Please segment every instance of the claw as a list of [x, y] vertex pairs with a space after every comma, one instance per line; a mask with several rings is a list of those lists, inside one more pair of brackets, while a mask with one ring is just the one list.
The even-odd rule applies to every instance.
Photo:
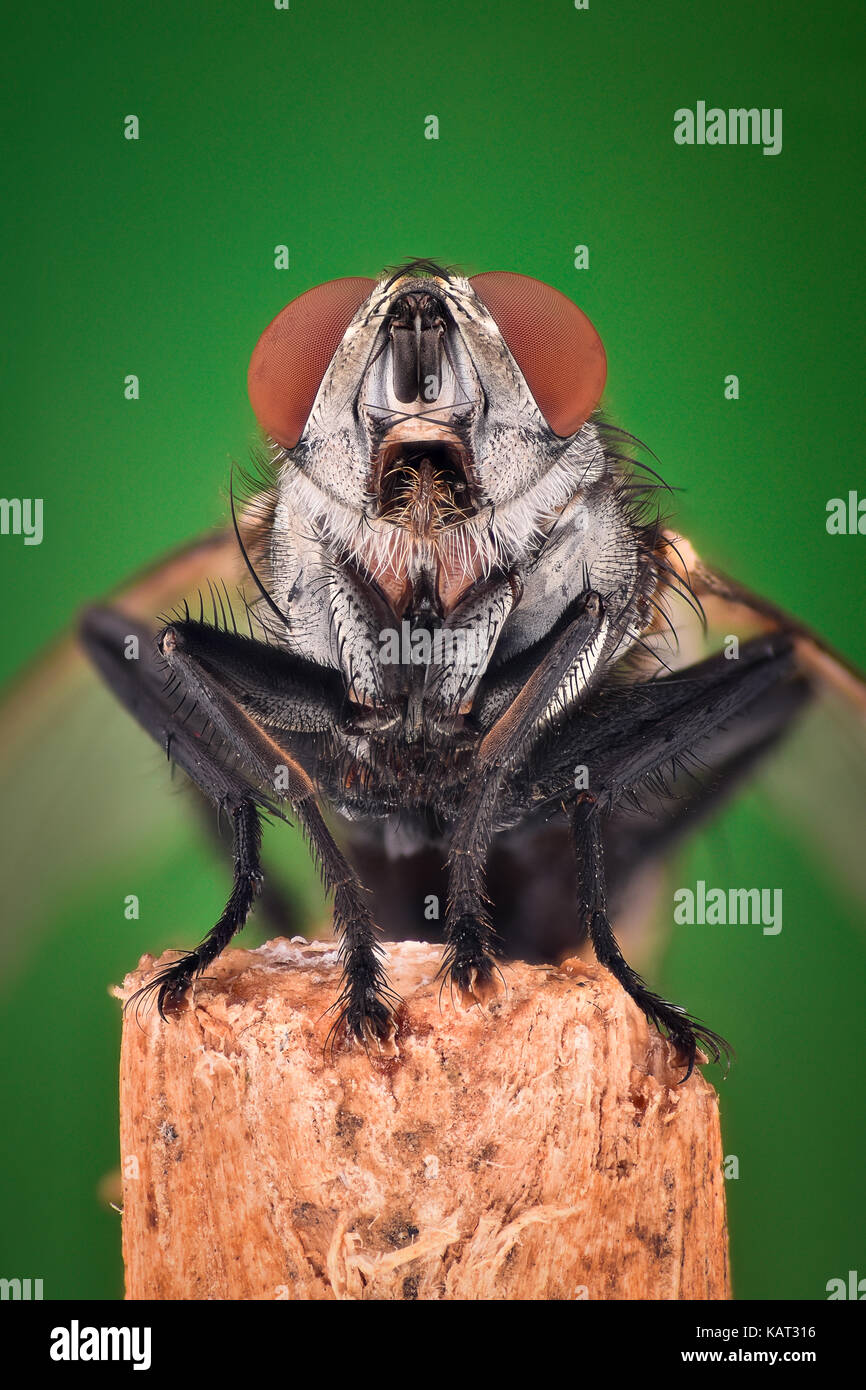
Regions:
[[383, 1060], [395, 1057], [400, 1053], [397, 1043], [398, 1023], [396, 1012], [400, 1002], [396, 994], [391, 1002], [378, 995], [371, 1001], [369, 997], [359, 1000], [342, 996], [327, 1012], [336, 1012], [336, 1018], [326, 1038], [325, 1051], [332, 1050], [336, 1046], [358, 1043], [370, 1055], [372, 1049]]
[[155, 998], [157, 1011], [161, 1019], [167, 1023], [169, 1014], [175, 1012], [184, 1002], [193, 979], [193, 974], [187, 961], [183, 959], [174, 964], [157, 971], [154, 976], [132, 994], [126, 1004], [126, 1008], [133, 1007], [137, 1016], [141, 1008]]
[[464, 1009], [477, 1007], [486, 1014], [486, 1006], [506, 989], [505, 982], [500, 969], [490, 958], [482, 961], [454, 961], [450, 966], [443, 969], [443, 985], [448, 979], [453, 1003], [455, 988]]
[[393, 1014], [389, 1014], [387, 1027], [383, 1033], [379, 1025], [373, 1026], [369, 1019], [364, 1020], [362, 1043], [367, 1051], [373, 1045], [380, 1058], [394, 1058], [400, 1053], [397, 1044], [397, 1025]]
[[485, 1006], [498, 996], [502, 990], [502, 984], [492, 970], [489, 974], [480, 972], [474, 965], [468, 972], [468, 977], [464, 983], [456, 981], [461, 1000], [466, 1008], [470, 1008], [474, 1005], [486, 1013]]

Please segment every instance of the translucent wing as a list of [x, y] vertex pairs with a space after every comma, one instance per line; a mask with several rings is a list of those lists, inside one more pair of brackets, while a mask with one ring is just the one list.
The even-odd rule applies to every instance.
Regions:
[[864, 811], [866, 807], [866, 679], [850, 662], [794, 616], [706, 563], [687, 539], [669, 531], [673, 558], [704, 611], [711, 636], [736, 634], [743, 638], [763, 631], [784, 630], [792, 634], [800, 667], [811, 681], [816, 696], [800, 721], [796, 724], [780, 753], [769, 761], [762, 781], [766, 793], [780, 818], [796, 829], [808, 851], [829, 864], [860, 900], [866, 901], [866, 857], [862, 851]]
[[[96, 881], [117, 874], [118, 920], [123, 923], [122, 899], [139, 887], [144, 864], [189, 854], [208, 865], [211, 857], [190, 814], [189, 798], [172, 785], [168, 765], [107, 690], [70, 633], [57, 642], [12, 683], [0, 708], [0, 797], [4, 826], [0, 863], [6, 908], [0, 928], [0, 955], [7, 977], [70, 910], [73, 902], [85, 899]], [[197, 612], [201, 593], [207, 616], [231, 595], [236, 611], [247, 573], [232, 526], [203, 535], [137, 576], [108, 599], [124, 614], [156, 627], [158, 617], [187, 599]], [[143, 922], [140, 937], [158, 948], [166, 930], [171, 944], [185, 935], [185, 926], [174, 921], [169, 903], [168, 920]], [[245, 540], [252, 545], [264, 519], [267, 502], [254, 497], [240, 518]], [[302, 852], [296, 857], [302, 881], [313, 882]], [[135, 948], [128, 943], [125, 955], [131, 965]]]

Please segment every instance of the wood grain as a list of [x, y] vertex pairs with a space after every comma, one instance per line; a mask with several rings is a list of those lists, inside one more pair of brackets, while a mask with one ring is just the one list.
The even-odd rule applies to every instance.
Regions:
[[[155, 1012], [125, 1014], [121, 1069], [121, 1146], [124, 1181], [123, 1240], [128, 1299], [721, 1299], [730, 1296], [717, 1094], [697, 1071], [684, 1086], [674, 1054], [603, 968], [574, 959], [559, 967], [506, 966], [507, 989], [484, 1009], [454, 1006], [436, 978], [440, 953], [425, 943], [389, 945], [389, 974], [406, 1004], [392, 1056], [368, 1055], [356, 1048], [324, 1054], [339, 972], [332, 943], [274, 941], [256, 951], [227, 950], [196, 988], [193, 1001], [164, 1024]], [[154, 965], [147, 957], [117, 995], [127, 998]]]

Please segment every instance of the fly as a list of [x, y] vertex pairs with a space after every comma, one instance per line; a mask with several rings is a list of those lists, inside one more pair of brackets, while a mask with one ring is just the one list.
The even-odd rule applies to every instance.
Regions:
[[[255, 597], [240, 610], [212, 585], [212, 613], [183, 607], [155, 633], [109, 607], [91, 608], [82, 619], [84, 647], [121, 701], [234, 827], [234, 882], [225, 910], [198, 947], [156, 973], [144, 987], [164, 1016], [243, 926], [262, 887], [261, 816], [292, 817], [305, 832], [332, 898], [343, 971], [333, 1030], [369, 1046], [393, 1036], [400, 1004], [388, 982], [375, 906], [391, 937], [414, 930], [408, 905], [420, 882], [442, 882], [445, 897], [443, 981], [468, 1003], [488, 996], [508, 953], [549, 960], [588, 936], [600, 961], [677, 1049], [688, 1076], [701, 1046], [714, 1061], [729, 1050], [723, 1039], [680, 1007], [656, 995], [626, 961], [611, 928], [616, 906], [644, 862], [724, 796], [808, 702], [817, 680], [831, 680], [863, 707], [861, 680], [797, 622], [707, 567], [663, 524], [654, 495], [662, 484], [633, 461], [630, 436], [603, 421], [597, 409], [607, 375], [604, 348], [589, 318], [559, 291], [523, 275], [495, 272], [466, 278], [431, 261], [414, 261], [379, 279], [351, 278], [320, 285], [291, 302], [265, 330], [252, 355], [248, 380], [251, 402], [268, 443], [264, 480], [232, 517]], [[675, 672], [664, 665], [663, 637], [675, 599], [746, 606], [762, 631], [730, 662], [720, 653]], [[509, 866], [509, 855], [529, 864], [545, 922], [530, 921], [525, 885]], [[323, 805], [342, 820], [349, 857], [327, 827]], [[130, 630], [141, 636], [141, 660], [123, 660]], [[372, 904], [356, 865], [378, 889]]]

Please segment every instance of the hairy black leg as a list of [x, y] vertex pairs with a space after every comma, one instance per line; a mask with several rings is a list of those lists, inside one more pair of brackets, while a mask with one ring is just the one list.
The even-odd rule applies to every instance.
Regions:
[[194, 625], [188, 644], [185, 624], [177, 622], [160, 633], [157, 645], [183, 688], [203, 707], [209, 719], [253, 774], [258, 785], [274, 788], [277, 796], [288, 801], [312, 847], [324, 885], [334, 898], [334, 928], [339, 940], [345, 982], [337, 1003], [337, 1029], [344, 1025], [348, 1032], [362, 1041], [382, 1038], [392, 1031], [396, 997], [388, 987], [376, 929], [361, 884], [329, 832], [319, 809], [314, 784], [305, 770], [276, 739], [250, 716], [223, 686], [220, 676], [206, 664], [207, 639], [199, 624]]
[[329, 1037], [334, 1038], [341, 1031], [365, 1044], [388, 1038], [394, 1031], [394, 1015], [400, 999], [388, 984], [378, 930], [368, 907], [364, 887], [327, 830], [310, 784], [310, 793], [300, 798], [294, 807], [312, 846], [326, 890], [333, 894], [333, 919], [343, 970], [343, 986], [333, 1007], [336, 1018]]
[[703, 1044], [712, 1060], [717, 1062], [731, 1054], [730, 1046], [718, 1035], [688, 1014], [685, 1010], [653, 993], [642, 978], [627, 963], [620, 950], [607, 915], [602, 840], [598, 804], [594, 797], [584, 793], [580, 797], [572, 815], [572, 832], [577, 864], [579, 910], [586, 925], [599, 963], [609, 970], [656, 1028], [665, 1033], [685, 1058], [687, 1080], [694, 1068], [698, 1044]]
[[[538, 809], [565, 802], [573, 805], [572, 830], [577, 858], [581, 913], [600, 962], [609, 969], [655, 1025], [684, 1053], [690, 1076], [699, 1042], [715, 1061], [730, 1050], [723, 1040], [680, 1008], [652, 993], [622, 957], [607, 916], [599, 809], [626, 805], [644, 793], [655, 799], [666, 796], [664, 777], [673, 766], [715, 754], [735, 766], [751, 749], [765, 743], [775, 715], [792, 717], [809, 693], [796, 673], [790, 642], [783, 634], [746, 643], [736, 664], [716, 656], [676, 676], [600, 696], [559, 726], [556, 737], [533, 749], [511, 778], [505, 801], [516, 796], [524, 813], [528, 804]], [[574, 790], [575, 762], [589, 775], [589, 792]]]
[[628, 892], [629, 882], [648, 862], [666, 856], [680, 842], [718, 814], [789, 731], [791, 725], [813, 694], [808, 682], [799, 679], [780, 683], [752, 702], [740, 716], [705, 740], [696, 756], [696, 765], [671, 781], [670, 793], [649, 807], [616, 807], [604, 826], [606, 875], [610, 900], [614, 902]]
[[[234, 747], [210, 719], [204, 704], [170, 672], [151, 629], [114, 608], [92, 607], [81, 616], [79, 635], [85, 651], [114, 695], [214, 806], [236, 805], [248, 795], [264, 808], [273, 810], [276, 800], [272, 782], [267, 791], [257, 787], [238, 761]], [[217, 670], [226, 670], [230, 683], [229, 700], [240, 688], [249, 692], [251, 719], [277, 723], [284, 732], [331, 729], [341, 710], [340, 699], [328, 678], [334, 674], [308, 675], [319, 670], [269, 647], [194, 622], [187, 625], [193, 648], [200, 632], [202, 649], [209, 652]]]
[[[301, 679], [308, 674], [289, 656], [271, 668], [272, 649], [196, 622], [171, 624], [160, 635], [155, 649], [150, 633], [113, 610], [95, 609], [84, 615], [81, 638], [99, 669], [125, 705], [216, 806], [235, 808], [246, 802], [272, 809], [281, 802], [289, 803], [314, 852], [325, 888], [334, 895], [334, 921], [344, 968], [344, 985], [337, 1003], [338, 1023], [360, 1040], [385, 1037], [392, 1029], [396, 996], [388, 989], [377, 933], [362, 886], [330, 834], [319, 811], [314, 783], [285, 745], [285, 730], [297, 722], [303, 730], [320, 722], [328, 728], [334, 717], [327, 672], [318, 687], [309, 692]], [[279, 735], [269, 732], [240, 702], [241, 692], [255, 705], [258, 717], [282, 726]], [[124, 655], [129, 635], [140, 637], [140, 658], [128, 661]], [[287, 693], [283, 683], [297, 682]], [[220, 676], [227, 669], [227, 684]]]
[[585, 708], [577, 709], [545, 734], [528, 750], [521, 764], [512, 769], [502, 795], [500, 811], [503, 821], [518, 823], [529, 810], [546, 811], [576, 798], [576, 772], [580, 768], [588, 778], [583, 787], [612, 807], [634, 790], [653, 789], [654, 781], [681, 761], [696, 768], [720, 766], [757, 741], [767, 739], [774, 721], [791, 719], [810, 693], [795, 669], [790, 641], [782, 635], [746, 643], [736, 663], [717, 656], [673, 676], [598, 694]]
[[199, 620], [185, 619], [171, 623], [158, 637], [160, 650], [168, 633], [182, 634], [183, 652], [205, 672], [211, 674], [225, 692], [250, 716], [264, 726], [309, 733], [329, 733], [339, 719], [345, 703], [345, 693], [340, 676], [333, 670], [318, 666], [278, 647], [239, 633], [211, 626]]
[[[597, 700], [586, 712], [563, 724], [512, 773], [500, 797], [500, 813], [506, 823], [523, 819], [530, 807], [540, 812], [539, 821], [575, 799], [575, 768], [595, 768], [604, 749], [615, 749], [627, 735], [629, 720], [645, 713], [646, 698], [657, 701], [657, 721], [643, 733], [646, 744], [662, 757], [663, 789], [653, 773], [620, 796], [602, 820], [608, 901], [615, 914], [648, 863], [664, 856], [718, 812], [790, 728], [813, 694], [811, 684], [800, 675], [790, 676], [787, 648], [767, 659], [765, 639], [758, 639], [758, 659], [741, 675], [739, 687], [742, 704], [719, 725], [714, 718], [715, 671], [732, 680], [737, 676], [730, 662], [721, 657], [704, 669], [708, 681], [709, 699], [692, 682], [686, 688], [679, 680], [674, 687], [681, 694], [688, 689], [703, 706], [705, 737], [695, 736], [691, 744], [673, 747], [668, 739], [676, 730], [665, 723], [668, 695], [661, 680], [637, 692], [622, 691], [611, 700]], [[663, 765], [667, 754], [684, 764], [679, 772]], [[677, 722], [687, 723], [685, 711]], [[743, 648], [747, 662], [752, 654]]]
[[178, 1003], [185, 994], [194, 978], [202, 974], [228, 944], [233, 936], [243, 928], [263, 881], [260, 861], [261, 825], [256, 805], [245, 800], [231, 812], [234, 843], [234, 875], [232, 891], [220, 918], [198, 947], [159, 972], [131, 997], [127, 1006], [155, 993], [159, 1013], [165, 1019], [167, 1006]]
[[[299, 902], [292, 894], [270, 876], [269, 870], [263, 866], [263, 880], [256, 901], [256, 918], [266, 924], [265, 930], [284, 937], [290, 937], [302, 931], [304, 918]], [[203, 831], [208, 841], [221, 858], [225, 855], [226, 823], [221, 808], [217, 813], [207, 797], [191, 782], [192, 801]]]
[[503, 778], [567, 676], [572, 675], [579, 695], [590, 688], [610, 629], [600, 596], [591, 591], [583, 595], [574, 618], [503, 715], [493, 725], [483, 739], [460, 805], [449, 858], [449, 900], [445, 923], [446, 947], [442, 971], [462, 993], [473, 997], [484, 993], [493, 979], [498, 942], [491, 923], [485, 887], [486, 854], [493, 834], [496, 803]]

